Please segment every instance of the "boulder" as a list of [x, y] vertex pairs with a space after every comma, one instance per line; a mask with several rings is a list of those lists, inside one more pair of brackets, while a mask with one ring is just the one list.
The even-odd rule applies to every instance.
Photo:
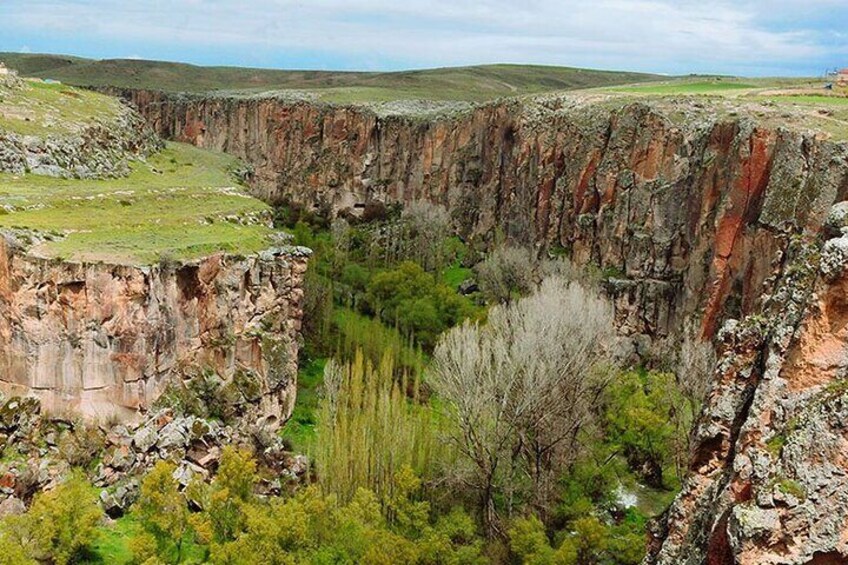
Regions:
[[0, 502], [0, 518], [20, 515], [26, 512], [26, 507], [21, 500], [14, 496], [10, 496]]

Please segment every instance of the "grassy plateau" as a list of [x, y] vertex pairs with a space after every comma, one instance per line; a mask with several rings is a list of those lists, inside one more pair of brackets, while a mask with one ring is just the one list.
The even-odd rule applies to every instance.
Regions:
[[192, 259], [217, 251], [247, 254], [266, 248], [271, 244], [272, 230], [259, 220], [270, 212], [266, 205], [242, 192], [228, 171], [236, 163], [232, 157], [200, 150], [190, 146], [172, 143], [145, 162], [133, 162], [130, 177], [104, 180], [72, 180], [32, 175], [16, 176], [0, 173], [0, 227], [33, 230], [43, 239], [32, 251], [38, 255], [80, 261], [99, 261], [122, 264], [149, 264], [165, 259]]
[[35, 81], [25, 81], [23, 88], [0, 88], [0, 129], [23, 135], [44, 136], [51, 134], [71, 133], [99, 121], [111, 121], [123, 112], [121, 104], [117, 99], [86, 90], [59, 84], [52, 84]]

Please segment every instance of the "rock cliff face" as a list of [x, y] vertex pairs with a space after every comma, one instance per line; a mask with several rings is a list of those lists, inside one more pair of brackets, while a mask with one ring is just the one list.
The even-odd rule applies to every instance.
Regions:
[[172, 376], [194, 377], [196, 372], [209, 369], [217, 373], [219, 393], [251, 405], [244, 416], [264, 419], [260, 424], [277, 425], [291, 414], [296, 381], [297, 341], [301, 312], [301, 280], [305, 271], [307, 250], [285, 247], [244, 258], [218, 254], [193, 263], [144, 267], [75, 263], [36, 258], [26, 253], [11, 236], [0, 237], [0, 391], [12, 394], [34, 392], [52, 412], [69, 410], [90, 416], [132, 418], [139, 408], [149, 408], [168, 385], [179, 386]]
[[254, 194], [270, 202], [289, 199], [308, 204], [328, 203], [339, 209], [360, 207], [369, 201], [404, 202], [425, 198], [449, 208], [460, 234], [484, 240], [498, 231], [521, 244], [564, 247], [580, 265], [591, 262], [618, 275], [612, 285], [623, 326], [628, 333], [664, 337], [697, 312], [703, 335], [713, 336], [721, 320], [752, 312], [778, 251], [785, 246], [783, 234], [793, 226], [816, 228], [839, 193], [848, 191], [844, 149], [815, 136], [759, 127], [753, 121], [739, 118], [711, 119], [709, 109], [674, 123], [668, 116], [680, 111], [638, 103], [610, 109], [603, 104], [571, 104], [555, 99], [531, 103], [507, 102], [488, 105], [454, 115], [429, 118], [382, 115], [366, 108], [336, 107], [262, 99], [185, 97], [145, 91], [124, 91], [159, 135], [238, 155], [254, 167]]
[[699, 101], [614, 104], [604, 100], [591, 104], [560, 99], [496, 103], [454, 115], [428, 118], [381, 115], [368, 109], [321, 106], [272, 99], [176, 97], [153, 92], [125, 92], [159, 134], [239, 155], [255, 167], [254, 193], [272, 202], [289, 198], [305, 204], [329, 203], [337, 209], [355, 208], [373, 200], [400, 202], [425, 199], [448, 206], [460, 234], [485, 241], [496, 231], [527, 245], [564, 247], [579, 265], [591, 262], [615, 274], [609, 284], [623, 331], [651, 341], [678, 334], [684, 326], [697, 326], [702, 337], [715, 340], [723, 354], [694, 441], [690, 479], [664, 520], [657, 524], [648, 561], [660, 563], [840, 563], [848, 561], [848, 464], [845, 435], [848, 352], [847, 245], [841, 235], [840, 204], [828, 220], [832, 204], [848, 199], [848, 148], [813, 133], [798, 133]]

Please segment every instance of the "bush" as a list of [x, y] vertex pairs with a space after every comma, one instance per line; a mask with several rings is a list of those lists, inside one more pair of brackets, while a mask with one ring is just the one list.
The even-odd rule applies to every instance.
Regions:
[[596, 564], [635, 565], [641, 562], [645, 552], [644, 536], [630, 530], [625, 526], [608, 526], [592, 515], [587, 515], [571, 522], [558, 548], [552, 547], [541, 521], [534, 516], [514, 520], [508, 534], [510, 549], [514, 555], [520, 559], [521, 563], [543, 565], [589, 565]]
[[94, 492], [79, 472], [74, 472], [69, 479], [51, 491], [37, 495], [29, 511], [25, 515], [7, 519], [0, 529], [0, 545], [7, 546], [16, 561], [24, 556], [22, 564], [31, 560], [48, 561], [61, 565], [76, 562], [96, 538], [96, 528], [102, 517]]
[[58, 442], [58, 450], [61, 458], [73, 467], [88, 468], [103, 450], [105, 446], [105, 440], [104, 436], [97, 427], [80, 422], [77, 422], [73, 429], [67, 430], [62, 433]]
[[3, 531], [2, 523], [0, 525], [0, 561], [5, 565], [37, 565], [37, 561], [28, 557], [22, 545], [11, 536]]

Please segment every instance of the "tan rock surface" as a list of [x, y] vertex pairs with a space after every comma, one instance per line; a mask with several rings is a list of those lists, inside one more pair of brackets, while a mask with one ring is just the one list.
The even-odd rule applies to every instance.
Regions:
[[[49, 411], [75, 410], [91, 417], [131, 416], [139, 409], [150, 407], [169, 381], [188, 367], [210, 368], [227, 380], [239, 370], [249, 371], [261, 378], [264, 416], [279, 422], [288, 417], [293, 407], [302, 294], [300, 286], [306, 267], [306, 254], [292, 247], [243, 258], [218, 254], [188, 265], [139, 267], [61, 262], [35, 258], [16, 248], [9, 239], [0, 238], [0, 389], [8, 393], [35, 392]], [[275, 369], [283, 375], [268, 378]]]

